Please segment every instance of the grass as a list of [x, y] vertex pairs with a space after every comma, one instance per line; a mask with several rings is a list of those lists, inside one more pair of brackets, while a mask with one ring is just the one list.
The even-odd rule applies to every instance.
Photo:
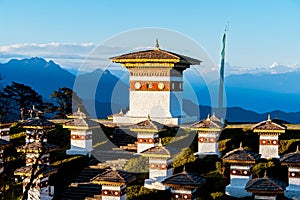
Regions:
[[50, 165], [56, 167], [62, 164], [70, 162], [77, 159], [80, 159], [84, 156], [73, 156], [73, 157], [62, 159], [64, 160], [60, 160], [56, 161]]
[[24, 137], [25, 139], [25, 134], [26, 136], [25, 132], [21, 132], [19, 133], [11, 134], [10, 137], [11, 140], [18, 140], [23, 138]]

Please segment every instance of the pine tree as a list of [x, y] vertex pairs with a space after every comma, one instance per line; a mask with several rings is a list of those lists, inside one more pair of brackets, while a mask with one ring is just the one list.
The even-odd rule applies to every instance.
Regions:
[[72, 89], [65, 87], [61, 88], [57, 89], [59, 90], [53, 92], [51, 95], [51, 99], [55, 99], [58, 105], [56, 108], [57, 113], [55, 117], [60, 118], [66, 118], [67, 115], [72, 113], [74, 111], [72, 110], [77, 110], [77, 108], [80, 108], [82, 112], [85, 112], [86, 114], [86, 111], [83, 105], [82, 101]]
[[18, 116], [20, 112], [21, 109], [23, 109], [26, 115], [26, 111], [30, 109], [34, 105], [36, 109], [41, 109], [43, 104], [42, 96], [40, 95], [33, 89], [29, 86], [20, 83], [14, 82], [13, 81], [11, 85], [7, 85], [0, 94], [0, 109], [4, 114], [9, 115], [14, 115]]

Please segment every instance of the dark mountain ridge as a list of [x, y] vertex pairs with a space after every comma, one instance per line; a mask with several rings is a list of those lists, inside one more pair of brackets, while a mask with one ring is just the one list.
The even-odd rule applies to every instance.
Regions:
[[[44, 97], [44, 99], [49, 99], [51, 93], [61, 87], [66, 87], [73, 88], [84, 101], [89, 112], [95, 116], [92, 117], [104, 118], [113, 113], [119, 112], [121, 108], [125, 110], [128, 106], [129, 98], [128, 73], [125, 71], [116, 76], [109, 70], [96, 69], [92, 72], [75, 76], [52, 61], [48, 62], [41, 58], [32, 58], [20, 60], [13, 59], [6, 63], [0, 64], [0, 74], [6, 78], [2, 81], [4, 84], [9, 84], [13, 81], [25, 84], [30, 86]], [[257, 75], [249, 75], [245, 74], [226, 77], [227, 112], [226, 119], [233, 122], [257, 122], [266, 119], [267, 114], [271, 114], [272, 118], [276, 117], [294, 123], [300, 123], [300, 106], [300, 86], [296, 82], [300, 76], [300, 72], [294, 72], [296, 73]], [[184, 78], [188, 81], [189, 89], [186, 94], [190, 91], [196, 95], [196, 99], [191, 100], [188, 95], [184, 97], [184, 109], [187, 114], [198, 116], [200, 120], [204, 118], [213, 111], [210, 106], [199, 106], [195, 104], [206, 105], [210, 105], [210, 95], [206, 85], [202, 78], [188, 72], [184, 72]], [[266, 107], [268, 111], [258, 113], [250, 110], [266, 110]], [[286, 107], [286, 111], [279, 111]], [[217, 89], [217, 83], [214, 88]], [[120, 79], [121, 75], [124, 78]]]
[[12, 81], [22, 83], [30, 86], [33, 88], [46, 99], [49, 99], [51, 93], [61, 87], [67, 87], [72, 88], [74, 82], [75, 76], [63, 69], [52, 61], [47, 62], [44, 59], [35, 57], [36, 58], [25, 59], [19, 60], [13, 59], [6, 63], [0, 65], [1, 75], [5, 77], [3, 81], [6, 84], [10, 84]]

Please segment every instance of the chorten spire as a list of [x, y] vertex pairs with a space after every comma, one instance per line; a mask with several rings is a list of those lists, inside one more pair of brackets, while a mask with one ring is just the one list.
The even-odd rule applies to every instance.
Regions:
[[158, 38], [156, 38], [156, 42], [154, 50], [159, 50], [159, 45]]
[[266, 120], [270, 122], [271, 120], [270, 114], [268, 114], [268, 119]]
[[160, 137], [159, 140], [158, 147], [162, 147], [163, 146], [162, 143], [162, 139]]
[[241, 140], [240, 145], [240, 147], [238, 148], [243, 149], [243, 145]]
[[209, 113], [206, 120], [209, 121], [210, 121], [210, 115]]

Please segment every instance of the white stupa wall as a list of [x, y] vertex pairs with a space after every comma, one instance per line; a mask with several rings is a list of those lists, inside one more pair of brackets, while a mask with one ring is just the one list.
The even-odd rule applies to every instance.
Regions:
[[235, 165], [231, 165], [230, 168], [230, 183], [226, 188], [225, 190], [227, 195], [234, 197], [240, 198], [250, 196], [252, 196], [252, 194], [246, 191], [245, 188], [245, 187], [247, 183], [252, 177], [251, 170], [251, 166], [245, 166]]
[[298, 187], [296, 188], [300, 189], [300, 167], [290, 167], [288, 168], [289, 176], [289, 186], [294, 187]]
[[93, 150], [92, 137], [92, 131], [90, 130], [71, 130], [71, 146], [72, 146], [80, 148], [85, 149], [90, 152]]
[[153, 158], [149, 158], [149, 178], [152, 179], [158, 179], [156, 178], [163, 179], [172, 176], [172, 169], [171, 164], [172, 166], [172, 160], [170, 159], [166, 159], [162, 158], [162, 159]]
[[278, 135], [268, 135], [260, 134], [260, 141], [259, 150], [259, 154], [261, 154], [261, 158], [267, 158], [265, 159], [274, 158], [279, 158], [278, 150], [279, 146], [279, 144]]
[[[158, 142], [158, 134], [156, 133], [138, 133], [137, 136], [138, 140], [137, 141], [137, 153], [141, 153], [141, 152], [153, 147], [157, 146]], [[147, 142], [144, 141], [147, 140]]]
[[187, 199], [196, 200], [196, 196], [194, 195], [196, 191], [196, 189], [190, 189], [192, 190], [184, 189], [180, 190], [178, 189], [174, 189], [172, 188], [170, 189], [171, 193], [171, 197], [172, 195], [171, 199], [173, 200], [174, 199]]
[[125, 190], [126, 192], [126, 186], [116, 186], [102, 185], [102, 200], [126, 200], [126, 195]]
[[158, 117], [156, 118], [172, 118], [172, 116], [170, 112], [170, 92], [168, 91], [130, 91], [130, 109], [127, 114], [128, 116], [137, 117], [148, 117], [148, 113], [152, 118]]
[[198, 150], [197, 154], [214, 154], [218, 155], [220, 154], [218, 148], [218, 140], [220, 133], [218, 132], [214, 132], [208, 133], [198, 132]]
[[[139, 90], [131, 89], [129, 96], [129, 111], [123, 116], [114, 116], [113, 121], [115, 123], [137, 123], [147, 119], [147, 116], [150, 115], [152, 120], [156, 121], [163, 124], [170, 124], [177, 125], [183, 123], [190, 123], [196, 120], [196, 116], [192, 117], [186, 115], [182, 110], [182, 89], [183, 85], [182, 80], [182, 75], [180, 76], [177, 71], [176, 76], [142, 76], [130, 76], [130, 80], [131, 84], [138, 82], [144, 84], [148, 82], [152, 84], [164, 83], [167, 84], [170, 90], [158, 89], [156, 88], [152, 90], [143, 89]], [[150, 71], [154, 69], [148, 69]]]
[[10, 128], [8, 127], [4, 127], [6, 128], [0, 128], [0, 139], [7, 140], [5, 141], [10, 141], [10, 137], [9, 132], [10, 134]]
[[285, 191], [285, 196], [291, 199], [295, 199], [300, 200], [300, 167], [295, 167], [291, 166], [288, 168], [288, 172], [289, 180], [288, 178], [289, 183], [287, 184], [289, 184]]

